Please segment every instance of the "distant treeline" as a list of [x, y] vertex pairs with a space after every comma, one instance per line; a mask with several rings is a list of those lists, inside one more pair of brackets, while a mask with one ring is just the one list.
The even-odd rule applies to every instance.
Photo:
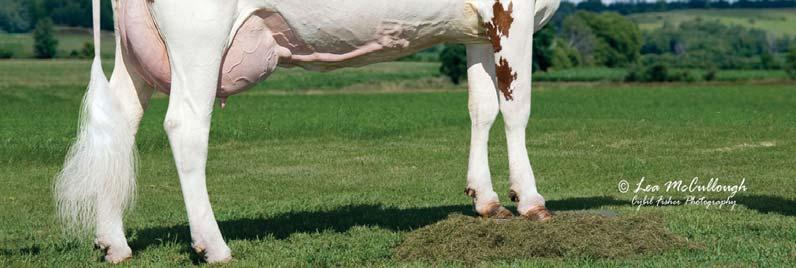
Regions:
[[[622, 68], [629, 70], [628, 81], [674, 81], [715, 80], [717, 70], [742, 69], [785, 70], [796, 75], [796, 37], [788, 35], [777, 36], [764, 30], [741, 25], [726, 24], [714, 19], [698, 17], [677, 23], [665, 22], [661, 27], [642, 31], [636, 23], [616, 10], [603, 9], [600, 13], [579, 8], [584, 4], [576, 5], [569, 2], [562, 2], [561, 6], [550, 23], [536, 33], [533, 40], [533, 67], [535, 71], [559, 70], [577, 67], [599, 67]], [[466, 58], [463, 45], [449, 45], [441, 52], [440, 60], [443, 65], [440, 71], [456, 82], [462, 80], [466, 73]], [[697, 69], [705, 71], [705, 77], [696, 77], [687, 69]]]
[[558, 11], [548, 25], [536, 34], [535, 43], [535, 61], [537, 69], [545, 70], [549, 67], [561, 69], [578, 66], [599, 66], [618, 67], [632, 65], [639, 62], [664, 61], [673, 66], [683, 68], [692, 67], [705, 68], [712, 67], [724, 69], [778, 69], [783, 55], [796, 45], [796, 37], [786, 35], [778, 37], [768, 33], [764, 30], [736, 25], [726, 25], [717, 21], [698, 17], [678, 25], [666, 22], [661, 28], [641, 32], [636, 24], [618, 14], [649, 11], [660, 11], [704, 7], [737, 8], [767, 8], [791, 6], [796, 7], [796, 0], [763, 0], [755, 1], [743, 0], [734, 2], [698, 0], [671, 2], [660, 1], [652, 3], [639, 1], [618, 3], [605, 5], [599, 0], [587, 0], [576, 5], [570, 2], [562, 2]]
[[[92, 13], [91, 9], [92, 1], [86, 0], [0, 0], [0, 30], [12, 33], [19, 33], [30, 32], [40, 19], [50, 17], [55, 24], [59, 25], [79, 27], [92, 27]], [[113, 21], [111, 1], [101, 1], [103, 15], [101, 23], [102, 28], [108, 30], [113, 29]]]
[[662, 0], [656, 1], [646, 1], [630, 0], [606, 4], [599, 0], [586, 0], [576, 5], [570, 2], [562, 2], [562, 5], [572, 6], [580, 10], [584, 10], [598, 12], [610, 11], [625, 14], [647, 12], [655, 12], [686, 9], [697, 9], [710, 8], [719, 9], [742, 8], [796, 8], [796, 0], [740, 0], [736, 1], [716, 0], [686, 0], [667, 2]]

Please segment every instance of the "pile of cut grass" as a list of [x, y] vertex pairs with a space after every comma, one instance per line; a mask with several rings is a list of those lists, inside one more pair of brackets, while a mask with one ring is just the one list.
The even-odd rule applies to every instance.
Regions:
[[447, 219], [414, 231], [406, 235], [405, 240], [394, 250], [394, 258], [404, 261], [415, 261], [476, 263], [486, 261], [523, 259], [539, 257], [624, 258], [641, 254], [654, 254], [677, 248], [692, 247], [687, 240], [670, 232], [660, 217], [651, 215], [608, 216], [591, 213], [564, 212], [558, 214], [550, 221], [539, 223], [520, 219], [506, 220], [498, 220], [484, 219], [456, 214], [452, 215]]

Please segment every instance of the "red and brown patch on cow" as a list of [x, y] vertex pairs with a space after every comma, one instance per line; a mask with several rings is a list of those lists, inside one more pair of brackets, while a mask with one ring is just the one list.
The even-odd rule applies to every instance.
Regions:
[[506, 59], [501, 57], [499, 61], [496, 65], [496, 73], [498, 88], [504, 96], [507, 101], [513, 100], [513, 91], [511, 87], [512, 83], [517, 80], [517, 74], [511, 67]]
[[[499, 0], [495, 0], [493, 7], [493, 18], [485, 23], [486, 34], [492, 44], [495, 53], [502, 51], [503, 47], [501, 43], [502, 37], [508, 38], [512, 24], [515, 20], [512, 16], [513, 10], [513, 2], [509, 2], [506, 8]], [[496, 74], [498, 82], [498, 88], [501, 92], [507, 101], [513, 100], [511, 85], [517, 78], [517, 73], [513, 71], [507, 60], [501, 57], [496, 66]]]
[[498, 52], [502, 50], [502, 46], [500, 42], [501, 36], [505, 37], [509, 37], [509, 31], [514, 20], [512, 16], [513, 10], [513, 3], [510, 2], [507, 9], [504, 9], [503, 4], [498, 0], [496, 0], [493, 6], [493, 16], [491, 20], [485, 23], [486, 33], [492, 44], [495, 52]]

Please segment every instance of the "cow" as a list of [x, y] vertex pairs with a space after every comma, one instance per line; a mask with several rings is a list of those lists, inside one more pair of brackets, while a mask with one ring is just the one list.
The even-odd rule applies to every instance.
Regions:
[[510, 190], [508, 197], [516, 203], [519, 215], [527, 220], [544, 221], [553, 217], [537, 189], [527, 152], [525, 131], [531, 110], [532, 36], [553, 16], [560, 0], [178, 0], [112, 0], [115, 25], [115, 64], [110, 80], [105, 77], [100, 60], [99, 0], [93, 0], [93, 31], [95, 55], [92, 65], [90, 82], [83, 102], [76, 141], [70, 148], [62, 170], [55, 179], [54, 196], [58, 213], [67, 229], [77, 233], [94, 231], [96, 246], [104, 251], [106, 262], [117, 263], [129, 259], [133, 255], [124, 234], [123, 215], [134, 199], [136, 168], [135, 134], [151, 95], [156, 90], [170, 94], [164, 125], [173, 153], [188, 216], [193, 248], [210, 263], [231, 261], [231, 251], [224, 240], [215, 219], [206, 188], [206, 166], [211, 116], [216, 98], [226, 104], [226, 98], [242, 91], [265, 79], [279, 67], [299, 67], [310, 70], [325, 71], [393, 60], [442, 43], [466, 44], [468, 68], [469, 110], [472, 124], [466, 193], [472, 200], [476, 214], [488, 218], [510, 218], [514, 214], [502, 206], [492, 186], [487, 154], [489, 131], [499, 112], [503, 116], [508, 147]]

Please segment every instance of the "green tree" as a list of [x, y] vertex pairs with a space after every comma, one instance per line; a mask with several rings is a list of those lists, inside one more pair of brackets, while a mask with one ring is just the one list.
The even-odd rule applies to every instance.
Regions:
[[553, 68], [560, 69], [565, 69], [575, 67], [581, 65], [581, 60], [577, 50], [573, 47], [569, 46], [567, 42], [557, 37], [554, 41], [552, 55], [551, 64]]
[[94, 46], [93, 42], [85, 42], [78, 55], [80, 57], [86, 59], [90, 59], [94, 57]]
[[23, 2], [23, 0], [0, 0], [0, 30], [3, 30], [7, 32], [15, 33], [26, 32], [30, 30], [30, 16], [27, 8]]
[[643, 41], [641, 33], [637, 25], [633, 22], [617, 13], [603, 13], [590, 20], [590, 25], [596, 36], [600, 42], [595, 54], [596, 60], [607, 66], [612, 67], [624, 66], [634, 62], [638, 59]]
[[0, 59], [8, 59], [13, 58], [14, 54], [15, 53], [11, 50], [1, 47], [0, 48]]
[[717, 75], [718, 71], [716, 67], [714, 66], [712, 66], [708, 68], [703, 75], [703, 79], [706, 81], [713, 81], [717, 79]]
[[48, 18], [44, 18], [37, 22], [36, 26], [33, 32], [34, 40], [34, 53], [37, 58], [53, 58], [56, 54], [58, 44], [58, 40], [55, 38], [54, 33], [53, 24], [52, 20]]
[[668, 65], [675, 68], [704, 68], [717, 67], [721, 69], [746, 68], [758, 68], [771, 69], [780, 68], [776, 55], [778, 45], [787, 43], [781, 40], [777, 43], [771, 41], [766, 32], [735, 25], [727, 25], [717, 20], [697, 19], [684, 21], [676, 25], [665, 22], [663, 27], [646, 32], [644, 36], [645, 41], [642, 50], [645, 58], [654, 58], [658, 60], [666, 60]]
[[796, 79], [796, 45], [792, 45], [786, 57], [785, 69], [787, 73], [791, 79]]
[[564, 19], [563, 24], [563, 32], [566, 39], [571, 46], [573, 48], [578, 51], [582, 62], [585, 65], [593, 65], [595, 64], [593, 55], [596, 44], [598, 41], [590, 26], [586, 21], [585, 17], [581, 15], [573, 15]]
[[767, 51], [763, 51], [760, 55], [760, 68], [763, 69], [769, 70], [774, 69], [779, 69], [780, 65], [775, 56], [771, 53]]
[[[631, 65], [628, 69], [628, 73], [625, 78], [625, 81], [632, 82], [671, 82], [675, 81], [688, 82], [698, 81], [696, 80], [700, 79], [688, 70], [678, 70], [672, 71], [668, 65], [662, 62], [640, 61], [639, 63]], [[715, 72], [711, 75], [715, 76]], [[708, 78], [702, 78], [708, 80]], [[710, 79], [716, 79], [714, 77]]]
[[28, 1], [23, 1], [24, 8], [29, 14], [30, 25], [34, 26], [40, 20], [48, 17], [48, 11], [47, 7], [44, 3], [44, 0], [32, 0]]
[[442, 64], [440, 68], [440, 73], [449, 77], [454, 84], [459, 84], [461, 80], [466, 77], [467, 69], [466, 49], [464, 45], [458, 44], [446, 44], [445, 47], [440, 54], [440, 60]]
[[534, 34], [533, 41], [533, 71], [547, 71], [552, 65], [554, 37], [555, 37], [555, 31], [552, 25], [550, 23]]
[[624, 66], [636, 62], [639, 57], [643, 41], [641, 33], [637, 25], [628, 19], [617, 13], [604, 13], [600, 14], [586, 11], [579, 11], [564, 20], [564, 32], [572, 44], [581, 54], [581, 58], [588, 63], [613, 67]]

